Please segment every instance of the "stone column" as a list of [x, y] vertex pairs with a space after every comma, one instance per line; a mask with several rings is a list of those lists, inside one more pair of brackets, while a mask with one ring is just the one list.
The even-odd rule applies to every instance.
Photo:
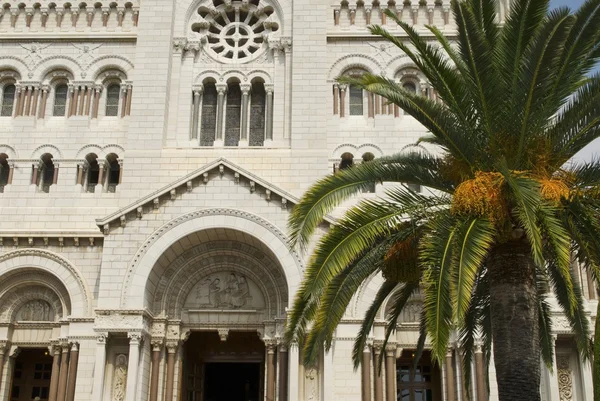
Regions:
[[83, 185], [83, 175], [85, 168], [85, 164], [83, 163], [78, 163], [77, 168], [77, 178], [76, 185]]
[[454, 370], [453, 363], [453, 352], [452, 348], [449, 348], [446, 355], [445, 367], [446, 373], [446, 391], [447, 389], [446, 397], [446, 401], [456, 401], [456, 390]]
[[106, 354], [106, 347], [107, 333], [98, 334], [96, 342], [96, 353], [94, 373], [93, 380], [93, 384], [92, 401], [102, 401], [103, 399], [104, 382], [105, 378]]
[[59, 381], [57, 393], [57, 401], [63, 401], [65, 400], [67, 384], [68, 374], [69, 344], [63, 344], [62, 347], [60, 371], [59, 372]]
[[79, 116], [83, 115], [85, 100], [85, 94], [86, 88], [83, 84], [80, 89], [79, 96], [79, 101], [77, 113]]
[[485, 377], [485, 369], [484, 356], [481, 344], [477, 344], [475, 352], [476, 378], [477, 401], [487, 401], [487, 391]]
[[124, 118], [126, 114], [127, 95], [128, 93], [127, 89], [127, 85], [122, 85], [121, 88], [122, 97], [121, 104], [121, 118]]
[[225, 97], [227, 90], [227, 84], [217, 84], [216, 87], [218, 93], [217, 106], [217, 114], [215, 142], [215, 146], [223, 146], [224, 142], [224, 134], [223, 130], [224, 126], [223, 121], [225, 113], [224, 106], [225, 108]]
[[267, 344], [266, 377], [266, 401], [275, 401], [275, 389], [276, 385], [275, 364], [275, 344]]
[[362, 377], [361, 390], [361, 401], [371, 401], [371, 363], [372, 365], [371, 356], [371, 351], [369, 346], [367, 346], [363, 353], [361, 368]]
[[[6, 350], [6, 348], [4, 344], [1, 344], [0, 347], [0, 386], [2, 383], [3, 373], [5, 360]], [[7, 382], [8, 384], [8, 379]], [[0, 388], [1, 390], [1, 386]]]
[[266, 103], [266, 131], [265, 135], [266, 141], [273, 141], [273, 128], [274, 106], [274, 96], [273, 85], [265, 85], [266, 95], [267, 96]]
[[49, 393], [48, 401], [57, 401], [58, 390], [59, 384], [60, 366], [61, 362], [61, 347], [57, 346], [50, 347], [53, 354], [53, 360]]
[[109, 17], [110, 13], [110, 8], [108, 7], [102, 7], [102, 23], [103, 27], [107, 27]]
[[596, 300], [597, 298], [597, 292], [593, 277], [590, 271], [586, 270], [587, 283], [588, 289], [588, 298], [591, 300]]
[[102, 90], [102, 85], [97, 85], [94, 89], [94, 97], [92, 109], [92, 114], [91, 118], [95, 119], [98, 118], [99, 104], [100, 94]]
[[85, 110], [84, 114], [89, 117], [90, 113], [92, 98], [92, 94], [93, 88], [90, 86], [87, 87], [86, 95], [85, 106]]
[[30, 86], [27, 87], [26, 98], [26, 104], [24, 114], [25, 116], [29, 116], [31, 111], [32, 95], [32, 89], [34, 89]]
[[59, 29], [62, 25], [62, 22], [64, 14], [64, 11], [62, 7], [58, 8], [57, 6], [56, 11], [56, 20], [57, 26]]
[[292, 113], [292, 93], [293, 89], [292, 66], [292, 42], [291, 38], [282, 38], [282, 42], [285, 58], [285, 90], [284, 113], [284, 138], [289, 139], [291, 135]]
[[240, 87], [242, 94], [241, 119], [241, 135], [240, 137], [242, 145], [248, 145], [248, 115], [249, 99], [249, 95], [251, 88], [251, 84], [241, 84]]
[[139, 399], [138, 395], [136, 394], [137, 386], [140, 352], [140, 345], [142, 341], [142, 337], [140, 333], [128, 333], [129, 343], [129, 349], [128, 368], [125, 401], [135, 401]]
[[23, 114], [24, 104], [27, 94], [27, 89], [28, 88], [19, 86], [19, 89], [20, 95], [18, 98], [18, 105], [17, 116], [22, 116]]
[[103, 188], [104, 184], [104, 180], [105, 166], [106, 168], [104, 161], [99, 161], [98, 163], [99, 167], [99, 171], [98, 182], [97, 186], [100, 188]]
[[335, 83], [333, 86], [333, 114], [338, 116], [339, 112], [339, 99], [340, 95], [339, 90], [339, 84]]
[[289, 362], [288, 357], [288, 348], [282, 345], [279, 348], [279, 359], [278, 363], [279, 373], [279, 390], [278, 401], [288, 401], [288, 379], [289, 381], [288, 366]]
[[397, 396], [396, 391], [396, 344], [392, 345], [388, 345], [385, 350], [386, 356], [386, 364], [385, 368], [386, 372], [386, 401], [396, 401]]
[[20, 100], [21, 96], [21, 92], [20, 85], [16, 84], [18, 85], [15, 85], [15, 99], [13, 103], [13, 117], [17, 117], [18, 116]]
[[339, 7], [336, 7], [334, 10], [334, 25], [337, 26], [340, 24], [340, 13], [341, 11]]
[[39, 88], [40, 87], [36, 86], [33, 89], [33, 96], [30, 113], [28, 114], [31, 116], [37, 116], [37, 109], [39, 94]]
[[552, 335], [554, 347], [554, 353], [555, 357], [553, 358], [553, 362], [552, 371], [546, 368], [548, 372], [549, 379], [548, 384], [549, 382], [549, 400], [560, 400], [560, 393], [558, 379], [558, 371], [556, 350], [556, 346], [557, 334]]
[[173, 401], [174, 389], [174, 384], [175, 364], [178, 345], [176, 342], [168, 342], [167, 345], [167, 365], [166, 382], [164, 401]]
[[39, 162], [38, 164], [35, 164], [31, 167], [33, 168], [31, 180], [30, 184], [33, 185], [37, 185], [37, 181], [40, 165], [39, 167]]
[[45, 118], [48, 90], [49, 92], [49, 88], [48, 86], [44, 86], [40, 89], [42, 90], [42, 95], [40, 107], [40, 111], [38, 117], [42, 119]]
[[131, 112], [132, 94], [132, 84], [128, 84], [127, 87], [127, 99], [125, 108], [126, 108], [125, 114], [126, 116], [130, 116]]
[[124, 175], [123, 161], [122, 159], [118, 159], [117, 161], [119, 165], [119, 174], [118, 183], [119, 185], [122, 183], [123, 173]]
[[375, 401], [383, 401], [383, 378], [381, 374], [383, 370], [380, 367], [379, 362], [382, 350], [382, 344], [376, 344], [373, 346], [374, 352], [373, 358], [374, 366], [374, 391]]
[[55, 185], [58, 183], [59, 165], [60, 164], [54, 163], [54, 168], [53, 179], [52, 184]]
[[340, 117], [344, 118], [345, 117], [346, 105], [346, 93], [347, 85], [340, 85]]
[[192, 125], [190, 133], [190, 140], [194, 140], [199, 139], [199, 128], [200, 106], [202, 101], [203, 91], [203, 85], [201, 85], [193, 88], [193, 108]]
[[371, 92], [367, 92], [368, 112], [368, 118], [374, 118], [374, 96]]
[[71, 94], [70, 99], [70, 104], [68, 116], [70, 117], [74, 115], [75, 115], [76, 111], [78, 96], [79, 89], [78, 86], [75, 86], [71, 88], [70, 92]]
[[[77, 374], [78, 367], [79, 347], [79, 343], [74, 343], [73, 342], [69, 359], [69, 369], [67, 389], [66, 396], [66, 401], [75, 401], [75, 394]], [[56, 173], [57, 168], [54, 172]]]
[[160, 367], [160, 363], [162, 348], [162, 341], [156, 341], [152, 343], [151, 380], [150, 384], [150, 388], [149, 401], [157, 401], [158, 397], [159, 375]]
[[118, 27], [122, 27], [123, 24], [125, 11], [124, 8], [119, 8], [117, 12], [117, 17]]
[[48, 17], [48, 8], [46, 7], [42, 7], [41, 10], [41, 26], [42, 28], [46, 28], [47, 21]]
[[[11, 185], [13, 180], [14, 171], [15, 167], [15, 163], [13, 162], [9, 162], [9, 171], [8, 180], [7, 184]], [[0, 378], [1, 376], [1, 371], [0, 372]], [[0, 369], [1, 370], [1, 367]]]

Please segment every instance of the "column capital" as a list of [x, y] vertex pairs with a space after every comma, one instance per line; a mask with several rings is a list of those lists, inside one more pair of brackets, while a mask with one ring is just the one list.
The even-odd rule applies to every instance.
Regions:
[[252, 85], [250, 84], [241, 84], [240, 87], [242, 94], [247, 95], [248, 95], [251, 89]]
[[98, 93], [102, 92], [104, 86], [100, 84], [96, 84], [98, 85], [94, 85], [93, 89]]
[[202, 84], [197, 84], [199, 85], [194, 85], [192, 89], [194, 96], [198, 96], [202, 94], [203, 94], [204, 89], [204, 85]]
[[268, 95], [272, 94], [274, 91], [274, 85], [272, 84], [265, 84], [264, 87], [267, 94]]
[[96, 343], [99, 345], [106, 345], [106, 344], [108, 337], [108, 333], [97, 333], [96, 336]]
[[340, 91], [345, 92], [347, 89], [347, 84], [340, 84], [338, 85], [340, 90]]
[[452, 357], [454, 348], [452, 347], [448, 347], [446, 352], [446, 356], [447, 358], [451, 358]]
[[74, 343], [71, 343], [70, 348], [72, 352], [78, 352], [79, 350], [79, 348], [80, 344], [76, 342], [72, 342]]
[[179, 345], [179, 341], [168, 340], [166, 343], [167, 352], [170, 354], [174, 354], [177, 352]]
[[385, 348], [386, 357], [387, 356], [395, 356], [397, 352], [398, 346], [397, 348], [397, 344], [387, 344]]
[[216, 87], [217, 91], [219, 95], [227, 93], [228, 85], [226, 84], [217, 84]]
[[141, 333], [137, 332], [131, 332], [133, 333], [128, 333], [129, 342], [130, 346], [133, 345], [140, 345], [143, 339], [143, 337]]
[[164, 343], [165, 342], [161, 339], [156, 339], [151, 341], [152, 350], [155, 351], [159, 352], [162, 350]]

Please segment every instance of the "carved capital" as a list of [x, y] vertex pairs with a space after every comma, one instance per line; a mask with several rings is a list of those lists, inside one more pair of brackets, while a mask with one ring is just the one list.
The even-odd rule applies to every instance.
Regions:
[[140, 345], [143, 339], [142, 334], [140, 333], [135, 332], [133, 333], [128, 333], [128, 336], [130, 345]]
[[217, 91], [219, 95], [223, 95], [228, 92], [227, 91], [228, 87], [227, 84], [217, 84], [216, 87]]
[[166, 344], [167, 351], [169, 354], [173, 354], [177, 352], [179, 345], [179, 341], [168, 340]]
[[107, 340], [108, 336], [108, 333], [97, 333], [96, 337], [96, 341], [97, 345], [106, 345]]

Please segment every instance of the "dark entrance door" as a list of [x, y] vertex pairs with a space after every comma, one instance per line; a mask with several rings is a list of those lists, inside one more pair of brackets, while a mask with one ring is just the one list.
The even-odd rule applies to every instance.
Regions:
[[37, 396], [43, 401], [48, 399], [52, 367], [52, 359], [47, 350], [31, 349], [24, 349], [19, 354], [15, 361], [11, 389], [10, 401], [27, 401], [34, 400]]
[[205, 396], [203, 401], [258, 401], [260, 392], [260, 379], [261, 367], [259, 363], [207, 363], [205, 366]]

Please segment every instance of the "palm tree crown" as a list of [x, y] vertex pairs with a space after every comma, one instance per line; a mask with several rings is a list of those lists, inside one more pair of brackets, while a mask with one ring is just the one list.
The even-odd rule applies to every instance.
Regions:
[[[425, 292], [421, 346], [428, 337], [434, 359], [443, 360], [452, 329], [459, 331], [467, 375], [475, 337], [483, 338], [488, 355], [494, 344], [529, 347], [533, 350], [513, 350], [519, 361], [529, 360], [534, 393], [511, 393], [512, 377], [523, 372], [510, 373], [511, 357], [494, 353], [501, 400], [539, 399], [539, 352], [550, 363], [552, 359], [551, 321], [547, 301], [550, 286], [572, 326], [581, 355], [590, 357], [589, 324], [584, 312], [582, 292], [572, 270], [573, 254], [597, 280], [600, 276], [600, 225], [597, 218], [600, 205], [600, 163], [596, 161], [575, 165], [566, 162], [600, 135], [600, 76], [587, 77], [600, 55], [600, 0], [589, 0], [575, 13], [564, 7], [549, 12], [549, 0], [523, 0], [514, 2], [505, 23], [498, 25], [495, 0], [452, 0], [452, 9], [457, 27], [457, 43], [451, 43], [435, 26], [426, 27], [436, 40], [432, 43], [390, 12], [386, 15], [402, 27], [406, 37], [395, 37], [377, 25], [369, 29], [393, 44], [423, 72], [437, 95], [434, 99], [411, 93], [389, 78], [371, 75], [340, 80], [382, 96], [407, 112], [430, 132], [418, 142], [433, 145], [437, 152], [430, 153], [417, 146], [409, 151], [362, 164], [321, 179], [308, 190], [289, 218], [291, 242], [305, 249], [325, 215], [342, 202], [378, 182], [417, 184], [430, 190], [426, 196], [403, 185], [388, 186], [384, 197], [362, 201], [348, 210], [318, 242], [308, 261], [305, 276], [289, 317], [287, 339], [303, 341], [305, 363], [316, 361], [323, 343], [328, 346], [350, 300], [362, 284], [380, 271], [385, 280], [365, 317], [353, 351], [355, 364], [360, 364], [360, 356], [380, 307], [391, 296], [387, 333], [389, 337], [406, 302], [418, 290]], [[523, 311], [512, 324], [506, 320], [512, 307]]]

